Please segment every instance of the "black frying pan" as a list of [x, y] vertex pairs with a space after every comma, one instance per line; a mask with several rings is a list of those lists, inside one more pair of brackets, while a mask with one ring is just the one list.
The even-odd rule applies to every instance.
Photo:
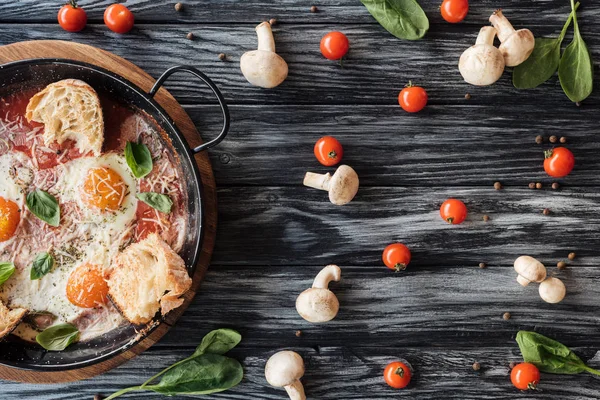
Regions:
[[[223, 97], [214, 83], [205, 75], [193, 67], [179, 66], [168, 69], [158, 79], [148, 94], [126, 79], [102, 68], [85, 63], [63, 59], [32, 59], [0, 65], [0, 98], [17, 90], [40, 89], [51, 83], [68, 78], [79, 79], [88, 83], [101, 95], [108, 96], [118, 102], [146, 113], [166, 133], [172, 145], [165, 144], [175, 152], [179, 161], [188, 199], [188, 209], [187, 232], [181, 255], [185, 262], [190, 276], [193, 276], [200, 252], [203, 238], [203, 210], [201, 177], [193, 155], [214, 146], [224, 139], [229, 129], [230, 119], [228, 110]], [[98, 363], [130, 348], [146, 337], [152, 329], [139, 336], [132, 326], [126, 325], [90, 341], [73, 344], [62, 352], [49, 352], [37, 345], [31, 344], [10, 336], [0, 344], [0, 364], [26, 369], [51, 371], [74, 369]], [[165, 110], [152, 98], [172, 74], [180, 71], [191, 74], [207, 84], [216, 96], [222, 111], [224, 121], [222, 130], [216, 138], [192, 149]], [[154, 321], [161, 320], [158, 315]]]

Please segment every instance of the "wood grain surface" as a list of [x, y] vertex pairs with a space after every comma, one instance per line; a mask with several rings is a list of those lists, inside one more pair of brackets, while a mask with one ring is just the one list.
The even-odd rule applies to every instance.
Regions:
[[[89, 378], [112, 369], [136, 356], [158, 341], [178, 319], [189, 305], [209, 265], [215, 240], [217, 211], [215, 193], [215, 182], [207, 153], [199, 153], [196, 157], [202, 180], [204, 215], [203, 225], [204, 231], [203, 241], [191, 288], [185, 295], [183, 305], [166, 316], [164, 321], [149, 335], [126, 351], [116, 355], [98, 364], [68, 371], [54, 372], [26, 371], [0, 365], [0, 379], [11, 380], [34, 383], [53, 383], [80, 380]], [[112, 71], [132, 82], [144, 90], [149, 91], [155, 80], [132, 63], [105, 51], [86, 45], [61, 41], [37, 41], [19, 42], [0, 47], [0, 64], [30, 58], [66, 58], [86, 62]], [[165, 89], [160, 89], [154, 98], [173, 119], [190, 144], [195, 146], [201, 143], [200, 136], [193, 123], [179, 104]]]
[[[536, 36], [557, 36], [569, 12], [568, 0], [537, 0], [473, 1], [465, 23], [447, 25], [437, 13], [441, 0], [419, 0], [432, 24], [424, 40], [412, 42], [395, 39], [376, 23], [358, 0], [328, 0], [322, 4], [297, 0], [182, 0], [184, 11], [177, 13], [170, 1], [128, 0], [125, 4], [136, 13], [137, 25], [129, 35], [116, 35], [101, 25], [106, 0], [79, 1], [89, 13], [90, 25], [80, 34], [65, 33], [55, 25], [56, 3], [26, 0], [0, 4], [0, 43], [52, 38], [92, 44], [128, 59], [155, 77], [172, 64], [191, 64], [201, 69], [217, 82], [231, 106], [232, 128], [230, 136], [210, 154], [218, 188], [219, 226], [213, 262], [191, 306], [162, 340], [133, 360], [105, 374], [81, 382], [45, 386], [0, 382], [1, 399], [80, 400], [136, 384], [191, 353], [207, 331], [224, 326], [238, 329], [245, 339], [231, 354], [245, 365], [245, 379], [238, 387], [213, 397], [227, 399], [285, 399], [285, 392], [267, 385], [263, 372], [265, 362], [276, 350], [295, 349], [305, 358], [307, 369], [304, 381], [309, 399], [600, 399], [600, 380], [590, 375], [559, 376], [542, 374], [541, 391], [521, 393], [510, 385], [508, 363], [521, 360], [514, 337], [520, 329], [539, 331], [572, 347], [589, 365], [600, 369], [600, 288], [600, 164], [598, 160], [598, 90], [578, 108], [565, 97], [556, 76], [535, 90], [519, 91], [512, 87], [510, 69], [493, 87], [475, 88], [463, 82], [456, 67], [461, 52], [469, 47], [493, 10], [501, 6], [516, 27], [529, 27]], [[354, 202], [342, 208], [329, 204], [326, 193], [300, 186], [305, 171], [333, 171], [318, 164], [311, 153], [315, 140], [324, 135], [335, 135], [344, 145], [344, 161], [358, 170], [362, 185]], [[273, 91], [250, 87], [239, 71], [239, 56], [256, 46], [254, 25], [273, 16], [278, 22], [274, 29], [278, 50], [290, 66], [289, 79]], [[317, 271], [328, 262], [342, 266], [342, 281], [331, 286], [342, 304], [338, 317], [326, 325], [311, 325], [300, 318], [293, 307], [296, 296], [310, 285]], [[557, 306], [542, 302], [535, 286], [521, 288], [511, 263], [521, 253], [536, 256], [567, 285], [567, 298]], [[213, 136], [220, 119], [210, 96], [183, 77], [175, 77], [168, 86], [205, 138]], [[535, 136], [565, 136], [578, 161], [574, 171], [554, 191], [542, 168], [542, 153], [551, 144], [536, 145]], [[578, 21], [596, 64], [600, 58], [599, 4], [591, 0], [582, 0]], [[334, 29], [347, 33], [352, 47], [343, 67], [322, 58], [317, 47], [322, 35]], [[397, 108], [397, 94], [409, 79], [427, 88], [430, 102], [425, 111], [412, 116]], [[407, 271], [394, 275], [380, 261], [382, 248], [396, 240], [410, 245], [414, 257]], [[393, 391], [383, 383], [381, 373], [388, 361], [405, 360], [414, 368], [414, 381], [407, 390]], [[448, 197], [462, 198], [469, 207], [469, 218], [462, 226], [449, 226], [439, 218], [438, 207]], [[563, 272], [555, 264], [573, 250], [578, 255]], [[162, 398], [144, 393], [126, 397], [156, 400]], [[543, 182], [542, 190], [528, 190], [529, 182]], [[504, 190], [493, 190], [495, 180], [504, 183]], [[477, 373], [471, 368], [475, 360], [483, 366]], [[218, 53], [227, 53], [227, 62], [219, 60]], [[195, 40], [185, 39], [193, 31]], [[501, 318], [510, 311], [511, 320]]]

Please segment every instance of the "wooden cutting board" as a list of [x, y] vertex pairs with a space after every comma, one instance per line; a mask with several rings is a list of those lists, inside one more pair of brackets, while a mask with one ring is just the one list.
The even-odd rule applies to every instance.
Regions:
[[[198, 264], [194, 275], [192, 288], [185, 296], [185, 301], [183, 305], [169, 314], [164, 322], [142, 341], [128, 350], [98, 364], [78, 369], [56, 372], [27, 371], [4, 366], [0, 366], [0, 379], [34, 383], [53, 383], [66, 382], [84, 379], [100, 374], [118, 366], [144, 351], [159, 340], [183, 313], [192, 300], [209, 265], [215, 241], [217, 217], [216, 190], [214, 178], [210, 162], [206, 151], [195, 156], [200, 172], [203, 186], [204, 218], [204, 239]], [[0, 47], [0, 64], [32, 58], [62, 58], [86, 62], [109, 70], [129, 80], [145, 91], [149, 91], [155, 80], [141, 69], [130, 62], [109, 52], [87, 45], [71, 42], [51, 40], [20, 42]], [[191, 147], [197, 146], [202, 142], [193, 122], [174, 97], [162, 87], [155, 97], [156, 101], [167, 111], [187, 140]]]

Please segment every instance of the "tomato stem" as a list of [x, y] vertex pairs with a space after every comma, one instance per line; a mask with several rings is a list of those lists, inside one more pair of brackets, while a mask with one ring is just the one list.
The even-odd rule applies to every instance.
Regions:
[[396, 263], [394, 266], [394, 268], [395, 272], [399, 272], [405, 270], [407, 267], [408, 266], [404, 263]]
[[529, 382], [527, 386], [528, 390], [537, 390], [537, 386], [536, 382]]
[[544, 151], [544, 155], [545, 159], [551, 158], [553, 154], [553, 150], [551, 149], [552, 150], [548, 150]]
[[329, 152], [328, 155], [329, 158], [333, 159], [337, 158], [337, 153], [333, 150]]
[[412, 81], [410, 79], [408, 83], [408, 84], [405, 85], [405, 88], [408, 88], [413, 87]]
[[405, 372], [403, 368], [402, 367], [398, 367], [395, 371], [394, 373], [402, 378], [404, 377]]
[[68, 4], [72, 6], [74, 8], [78, 8], [77, 1], [78, 0], [69, 0]]
[[453, 217], [449, 217], [445, 219], [447, 220], [446, 221], [451, 224], [453, 223], [454, 219]]

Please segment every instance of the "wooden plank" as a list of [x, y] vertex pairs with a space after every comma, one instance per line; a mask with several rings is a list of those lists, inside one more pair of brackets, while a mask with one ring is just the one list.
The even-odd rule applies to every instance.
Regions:
[[[308, 2], [303, 0], [254, 1], [236, 0], [225, 0], [208, 2], [201, 0], [183, 0], [184, 8], [182, 12], [176, 12], [174, 8], [176, 1], [128, 0], [125, 4], [135, 15], [137, 21], [142, 22], [185, 23], [234, 23], [247, 24], [276, 17], [281, 23], [377, 23], [357, 0], [333, 0]], [[553, 0], [544, 0], [533, 2], [522, 2], [518, 0], [505, 0], [501, 5], [508, 15], [522, 23], [538, 21], [552, 23], [557, 19], [565, 20], [569, 10], [568, 2], [557, 3]], [[54, 23], [60, 4], [52, 2], [41, 2], [34, 0], [21, 0], [17, 3], [3, 2], [0, 6], [0, 22], [47, 22]], [[465, 23], [476, 24], [484, 24], [491, 12], [498, 7], [498, 3], [491, 0], [481, 0], [472, 3]], [[80, 2], [88, 14], [90, 21], [101, 21], [105, 9], [109, 3], [102, 0], [86, 0]], [[440, 0], [420, 0], [419, 2], [428, 15], [432, 24], [444, 23], [438, 11]], [[598, 15], [597, 11], [584, 4], [581, 8], [582, 14]], [[318, 13], [311, 13], [310, 9], [313, 4], [318, 6]]]
[[[382, 250], [388, 243], [402, 241], [412, 249], [414, 266], [431, 265], [436, 266], [477, 265], [480, 261], [494, 265], [511, 265], [517, 256], [527, 254], [538, 257], [549, 266], [566, 257], [571, 250], [580, 255], [576, 265], [599, 265], [600, 259], [597, 247], [600, 224], [598, 205], [600, 195], [596, 189], [579, 188], [575, 190], [543, 191], [515, 188], [498, 191], [490, 188], [459, 187], [441, 188], [385, 187], [361, 188], [353, 202], [345, 206], [336, 206], [330, 203], [326, 192], [304, 187], [231, 187], [218, 190], [220, 216], [216, 250], [212, 263], [232, 265], [323, 265], [333, 262], [343, 265], [379, 265]], [[449, 225], [440, 218], [438, 208], [444, 200], [451, 197], [463, 199], [470, 211], [467, 221], [460, 225]], [[490, 222], [482, 221], [483, 214], [490, 215]], [[553, 212], [547, 216], [542, 214], [544, 207]]]
[[[588, 374], [559, 376], [542, 374], [539, 392], [521, 393], [511, 385], [508, 364], [520, 358], [516, 345], [511, 347], [491, 347], [442, 349], [433, 347], [419, 348], [399, 348], [391, 346], [378, 349], [369, 349], [350, 347], [323, 347], [316, 349], [300, 346], [291, 348], [304, 356], [306, 371], [303, 381], [309, 399], [355, 399], [386, 400], [390, 398], [423, 399], [438, 398], [464, 400], [483, 400], [515, 398], [563, 400], [567, 398], [596, 399], [600, 396], [596, 378]], [[60, 385], [37, 386], [25, 384], [2, 383], [3, 397], [24, 399], [38, 399], [42, 390], [46, 400], [77, 400], [89, 398], [100, 392], [106, 395], [127, 386], [139, 385], [144, 377], [148, 377], [170, 364], [189, 355], [189, 349], [149, 350], [134, 363], [129, 363], [116, 370], [90, 380], [71, 384], [67, 387]], [[245, 378], [239, 386], [230, 390], [213, 396], [222, 399], [265, 399], [280, 400], [286, 398], [285, 391], [269, 386], [264, 377], [264, 367], [266, 360], [276, 349], [245, 348], [231, 353], [245, 365]], [[405, 390], [394, 390], [386, 386], [381, 375], [386, 364], [399, 359], [404, 360], [410, 364], [414, 371], [412, 382]], [[134, 392], [124, 399], [142, 398], [150, 400], [165, 399], [156, 395]], [[594, 356], [589, 350], [576, 348], [577, 352], [585, 359]], [[471, 366], [476, 360], [483, 366], [480, 371], [473, 371]], [[185, 400], [184, 396], [175, 396], [170, 398]]]
[[[466, 99], [462, 105], [430, 106], [418, 116], [406, 114], [397, 106], [272, 106], [266, 109], [258, 105], [231, 106], [232, 134], [210, 153], [217, 181], [221, 187], [225, 185], [301, 185], [305, 171], [328, 172], [334, 169], [321, 166], [313, 156], [313, 145], [323, 135], [334, 135], [345, 147], [343, 162], [355, 168], [363, 186], [437, 186], [468, 185], [490, 187], [498, 180], [506, 186], [526, 187], [531, 182], [543, 182], [548, 190], [553, 181], [543, 170], [544, 151], [554, 146], [547, 141], [551, 135], [568, 137], [567, 145], [574, 153], [578, 162], [574, 171], [568, 178], [557, 180], [564, 186], [599, 185], [600, 165], [597, 161], [600, 145], [597, 140], [597, 112], [595, 108], [585, 107], [573, 110], [571, 105], [555, 106], [551, 125], [534, 107], [507, 109], [499, 115], [493, 107], [470, 104]], [[222, 117], [217, 107], [205, 106], [185, 106], [187, 111], [205, 137], [211, 137], [220, 126]], [[535, 144], [535, 138], [539, 133], [547, 138], [544, 145]]]
[[[353, 44], [342, 69], [338, 63], [327, 60], [319, 52], [320, 38], [332, 28], [321, 25], [281, 25], [275, 32], [279, 52], [290, 66], [289, 78], [279, 88], [268, 90], [249, 86], [239, 69], [239, 56], [257, 46], [253, 26], [197, 25], [184, 26], [139, 24], [132, 34], [120, 35], [109, 32], [102, 25], [90, 25], [88, 35], [74, 35], [49, 25], [31, 25], [20, 28], [13, 25], [0, 25], [0, 43], [4, 44], [23, 40], [52, 39], [76, 40], [108, 50], [133, 62], [155, 77], [169, 67], [178, 64], [190, 64], [202, 70], [215, 80], [230, 104], [376, 104], [397, 105], [397, 94], [409, 80], [422, 85], [428, 90], [431, 105], [465, 104], [464, 93], [473, 94], [471, 105], [486, 105], [500, 115], [510, 109], [519, 110], [527, 107], [539, 111], [538, 118], [550, 121], [556, 116], [555, 108], [567, 108], [574, 113], [578, 111], [563, 93], [557, 79], [553, 78], [539, 89], [528, 91], [519, 91], [512, 87], [510, 73], [506, 72], [499, 82], [491, 87], [480, 88], [465, 84], [456, 66], [461, 53], [474, 43], [479, 28], [467, 29], [458, 27], [433, 30], [427, 39], [419, 42], [398, 40], [377, 25], [334, 25], [347, 34]], [[167, 88], [180, 102], [214, 104], [214, 97], [184, 75], [170, 79]], [[582, 30], [595, 59], [600, 59], [600, 31], [594, 31], [590, 23], [583, 25], [586, 17], [582, 15]], [[596, 91], [584, 104], [590, 107], [600, 104], [600, 91]], [[560, 30], [561, 22], [554, 27], [536, 25], [545, 34], [554, 34]], [[228, 62], [219, 61], [218, 53], [228, 54]], [[190, 30], [197, 35], [192, 42], [185, 37]], [[420, 118], [435, 117], [432, 111], [419, 114]]]

